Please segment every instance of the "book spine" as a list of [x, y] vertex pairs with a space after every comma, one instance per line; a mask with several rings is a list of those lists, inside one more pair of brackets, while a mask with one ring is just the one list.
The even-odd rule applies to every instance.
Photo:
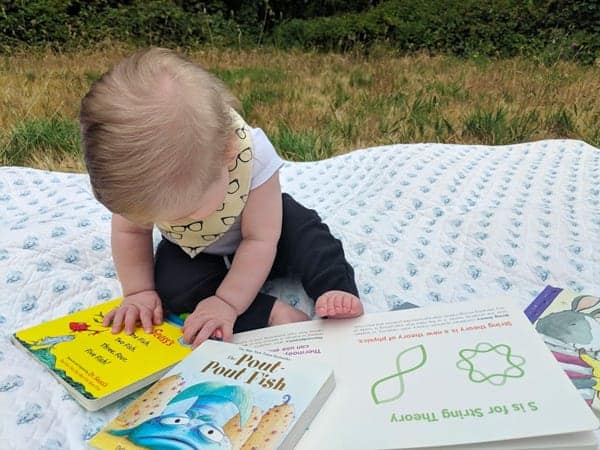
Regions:
[[535, 322], [546, 309], [552, 302], [560, 293], [563, 289], [555, 287], [548, 285], [529, 305], [525, 310], [525, 314], [531, 323]]

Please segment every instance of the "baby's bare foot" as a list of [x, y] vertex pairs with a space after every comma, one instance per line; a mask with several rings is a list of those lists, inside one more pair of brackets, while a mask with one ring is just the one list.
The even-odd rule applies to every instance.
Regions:
[[347, 292], [332, 290], [321, 295], [317, 300], [315, 306], [316, 312], [318, 316], [336, 319], [350, 318], [362, 315], [364, 311], [363, 306], [359, 298]]
[[310, 320], [310, 317], [300, 310], [292, 306], [285, 302], [280, 300], [276, 300], [271, 311], [268, 324], [270, 326]]

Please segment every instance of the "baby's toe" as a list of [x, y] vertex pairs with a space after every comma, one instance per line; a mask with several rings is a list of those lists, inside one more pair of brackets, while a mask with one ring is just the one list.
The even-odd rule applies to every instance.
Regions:
[[345, 318], [355, 317], [363, 314], [363, 308], [359, 298], [349, 293], [341, 291], [328, 291], [318, 298], [315, 306], [317, 314], [321, 317], [336, 318], [340, 319]]
[[354, 304], [353, 297], [351, 296], [345, 296], [343, 297], [342, 308], [342, 312], [345, 314], [352, 313]]

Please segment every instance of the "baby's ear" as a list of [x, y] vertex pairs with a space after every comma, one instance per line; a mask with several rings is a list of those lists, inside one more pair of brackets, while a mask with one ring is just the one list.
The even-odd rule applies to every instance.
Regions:
[[238, 153], [238, 149], [233, 139], [231, 139], [228, 144], [224, 151], [224, 161], [227, 166], [228, 166], [232, 165], [237, 157]]

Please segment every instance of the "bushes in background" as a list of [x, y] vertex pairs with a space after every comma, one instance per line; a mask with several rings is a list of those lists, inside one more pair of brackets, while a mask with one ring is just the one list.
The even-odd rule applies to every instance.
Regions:
[[278, 44], [326, 49], [348, 49], [360, 45], [368, 48], [373, 42], [384, 42], [403, 51], [425, 50], [432, 53], [445, 52], [463, 56], [479, 55], [492, 56], [511, 56], [519, 54], [543, 53], [557, 59], [575, 59], [591, 64], [600, 54], [600, 5], [595, 1], [578, 1], [558, 0], [550, 1], [494, 0], [487, 1], [473, 0], [390, 0], [381, 3], [367, 11], [306, 20], [295, 19], [279, 25], [274, 31], [274, 39]]
[[143, 45], [163, 45], [192, 46], [208, 43], [228, 43], [227, 38], [234, 36], [238, 25], [232, 20], [227, 20], [220, 13], [209, 14], [199, 11], [192, 13], [187, 12], [170, 0], [130, 1], [92, 0], [22, 0], [0, 5], [0, 44], [5, 52], [22, 45], [31, 46], [50, 45], [57, 48], [84, 47], [107, 39]]
[[459, 55], [512, 56], [518, 54], [541, 54], [550, 59], [576, 59], [585, 63], [593, 63], [600, 53], [600, 6], [596, 0], [358, 0], [351, 2], [340, 0], [269, 0], [250, 2], [239, 0], [192, 1], [180, 0], [121, 1], [107, 0], [21, 0], [0, 3], [0, 46], [6, 52], [20, 46], [51, 45], [58, 48], [81, 47], [106, 39], [130, 42], [140, 45], [171, 45], [191, 47], [207, 43], [219, 45], [254, 45], [269, 42], [282, 47], [296, 46], [329, 50], [368, 49], [375, 43], [383, 43], [402, 52], [427, 51], [432, 53], [445, 52]]

